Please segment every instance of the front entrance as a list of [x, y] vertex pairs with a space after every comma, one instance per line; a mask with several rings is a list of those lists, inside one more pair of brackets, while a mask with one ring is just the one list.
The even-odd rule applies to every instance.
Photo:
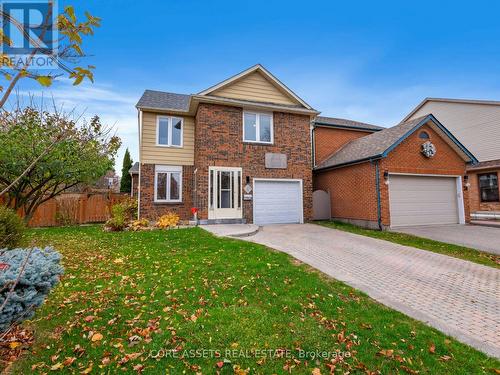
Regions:
[[210, 220], [221, 219], [242, 219], [242, 169], [230, 167], [209, 167], [209, 206], [208, 217]]

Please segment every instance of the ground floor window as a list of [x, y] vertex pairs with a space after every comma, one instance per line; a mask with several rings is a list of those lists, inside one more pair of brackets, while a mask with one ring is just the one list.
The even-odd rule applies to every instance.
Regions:
[[478, 175], [479, 179], [480, 194], [481, 202], [499, 202], [499, 194], [498, 177], [497, 173], [489, 173], [483, 174]]
[[169, 203], [180, 202], [182, 201], [182, 166], [170, 166], [156, 165], [155, 168], [154, 193], [154, 198], [155, 202], [165, 202]]

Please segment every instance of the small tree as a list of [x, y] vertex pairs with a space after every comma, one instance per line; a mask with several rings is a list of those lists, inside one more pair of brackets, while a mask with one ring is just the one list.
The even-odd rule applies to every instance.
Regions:
[[127, 148], [125, 152], [123, 160], [122, 173], [120, 184], [120, 192], [129, 193], [131, 192], [131, 186], [132, 182], [130, 172], [129, 174], [129, 169], [132, 167], [133, 163], [128, 148]]
[[[0, 113], [0, 190], [7, 186], [12, 186], [4, 196], [7, 205], [15, 209], [23, 208], [26, 222], [30, 219], [39, 205], [80, 183], [92, 184], [113, 167], [115, 155], [120, 145], [119, 137], [110, 135], [110, 129], [101, 124], [99, 117], [93, 117], [90, 122], [79, 125], [73, 120], [59, 113], [51, 113], [31, 107], [27, 107], [10, 113], [6, 112]], [[33, 166], [33, 159], [37, 161]]]

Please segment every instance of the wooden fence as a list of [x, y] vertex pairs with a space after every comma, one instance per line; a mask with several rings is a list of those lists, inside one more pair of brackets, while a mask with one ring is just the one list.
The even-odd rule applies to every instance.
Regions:
[[[44, 227], [69, 225], [104, 222], [109, 219], [112, 205], [120, 202], [130, 197], [128, 193], [71, 193], [63, 194], [44, 203], [38, 207], [28, 224], [31, 227]], [[23, 212], [18, 212], [21, 216]]]

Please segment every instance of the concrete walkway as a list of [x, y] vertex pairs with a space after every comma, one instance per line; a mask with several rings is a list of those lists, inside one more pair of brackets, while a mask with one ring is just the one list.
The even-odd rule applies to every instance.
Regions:
[[410, 234], [421, 237], [432, 239], [438, 241], [460, 245], [484, 251], [495, 254], [500, 255], [500, 228], [475, 225], [456, 225], [440, 225], [424, 226], [402, 227], [393, 229], [392, 231]]
[[236, 237], [243, 237], [253, 235], [259, 230], [259, 226], [252, 224], [214, 224], [212, 225], [200, 225], [200, 227], [208, 231], [217, 236]]
[[366, 293], [380, 302], [428, 324], [492, 356], [500, 358], [500, 270], [447, 256], [371, 238], [310, 224], [300, 225], [274, 225], [262, 227], [255, 235], [241, 239], [262, 244], [287, 253], [307, 264]]

